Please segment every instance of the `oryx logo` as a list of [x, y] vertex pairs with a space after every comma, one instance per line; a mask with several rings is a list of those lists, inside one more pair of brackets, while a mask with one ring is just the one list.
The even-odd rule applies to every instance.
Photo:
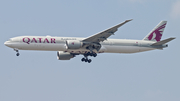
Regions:
[[161, 40], [162, 34], [165, 27], [166, 23], [156, 29], [149, 35], [148, 39], [151, 40], [155, 39], [157, 42]]
[[74, 45], [74, 42], [72, 42], [72, 45]]

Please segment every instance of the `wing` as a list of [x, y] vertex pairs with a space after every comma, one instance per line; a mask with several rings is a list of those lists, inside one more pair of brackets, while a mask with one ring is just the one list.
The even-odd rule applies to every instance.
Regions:
[[132, 20], [131, 18], [131, 20], [127, 20], [115, 26], [101, 32], [96, 34], [84, 39], [84, 40], [81, 41], [90, 42], [98, 43], [105, 40], [110, 36], [114, 34], [118, 29], [120, 27], [126, 23]]

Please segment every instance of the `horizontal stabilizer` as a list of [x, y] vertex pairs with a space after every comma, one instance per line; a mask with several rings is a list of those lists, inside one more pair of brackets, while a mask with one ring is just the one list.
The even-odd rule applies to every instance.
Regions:
[[150, 46], [157, 46], [162, 45], [176, 38], [169, 38], [164, 40], [163, 40], [155, 43]]

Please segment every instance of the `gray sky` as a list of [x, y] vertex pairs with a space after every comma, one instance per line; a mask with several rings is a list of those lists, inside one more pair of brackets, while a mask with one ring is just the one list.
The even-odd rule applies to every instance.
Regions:
[[[180, 83], [179, 79], [180, 75], [180, 67], [179, 63], [180, 51], [179, 43], [180, 29], [180, 0], [109, 0], [57, 0], [0, 0], [0, 39], [1, 55], [0, 59], [1, 63], [0, 70], [0, 101], [171, 101], [180, 101], [179, 87]], [[134, 19], [134, 20], [121, 27], [111, 38], [124, 39], [142, 39], [162, 20], [167, 20], [168, 22], [164, 34], [162, 38], [177, 37], [176, 39], [169, 43], [169, 47], [162, 50], [157, 50], [140, 53], [130, 54], [99, 54], [97, 58], [92, 58], [92, 63], [90, 64], [79, 61], [84, 56], [78, 56], [70, 61], [61, 61], [57, 60], [56, 52], [36, 51], [20, 51], [20, 57], [16, 57], [16, 52], [9, 48], [4, 46], [5, 41], [12, 37], [24, 35], [41, 36], [51, 35], [52, 36], [85, 37], [87, 37], [115, 25], [128, 19]]]

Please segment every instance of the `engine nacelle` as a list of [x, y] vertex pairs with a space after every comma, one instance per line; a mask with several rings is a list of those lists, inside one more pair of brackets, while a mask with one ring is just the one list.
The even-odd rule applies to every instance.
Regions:
[[67, 49], [78, 49], [82, 47], [83, 43], [78, 40], [67, 40], [66, 43]]
[[69, 60], [74, 57], [75, 57], [75, 56], [67, 52], [59, 51], [57, 53], [57, 59], [60, 60]]

